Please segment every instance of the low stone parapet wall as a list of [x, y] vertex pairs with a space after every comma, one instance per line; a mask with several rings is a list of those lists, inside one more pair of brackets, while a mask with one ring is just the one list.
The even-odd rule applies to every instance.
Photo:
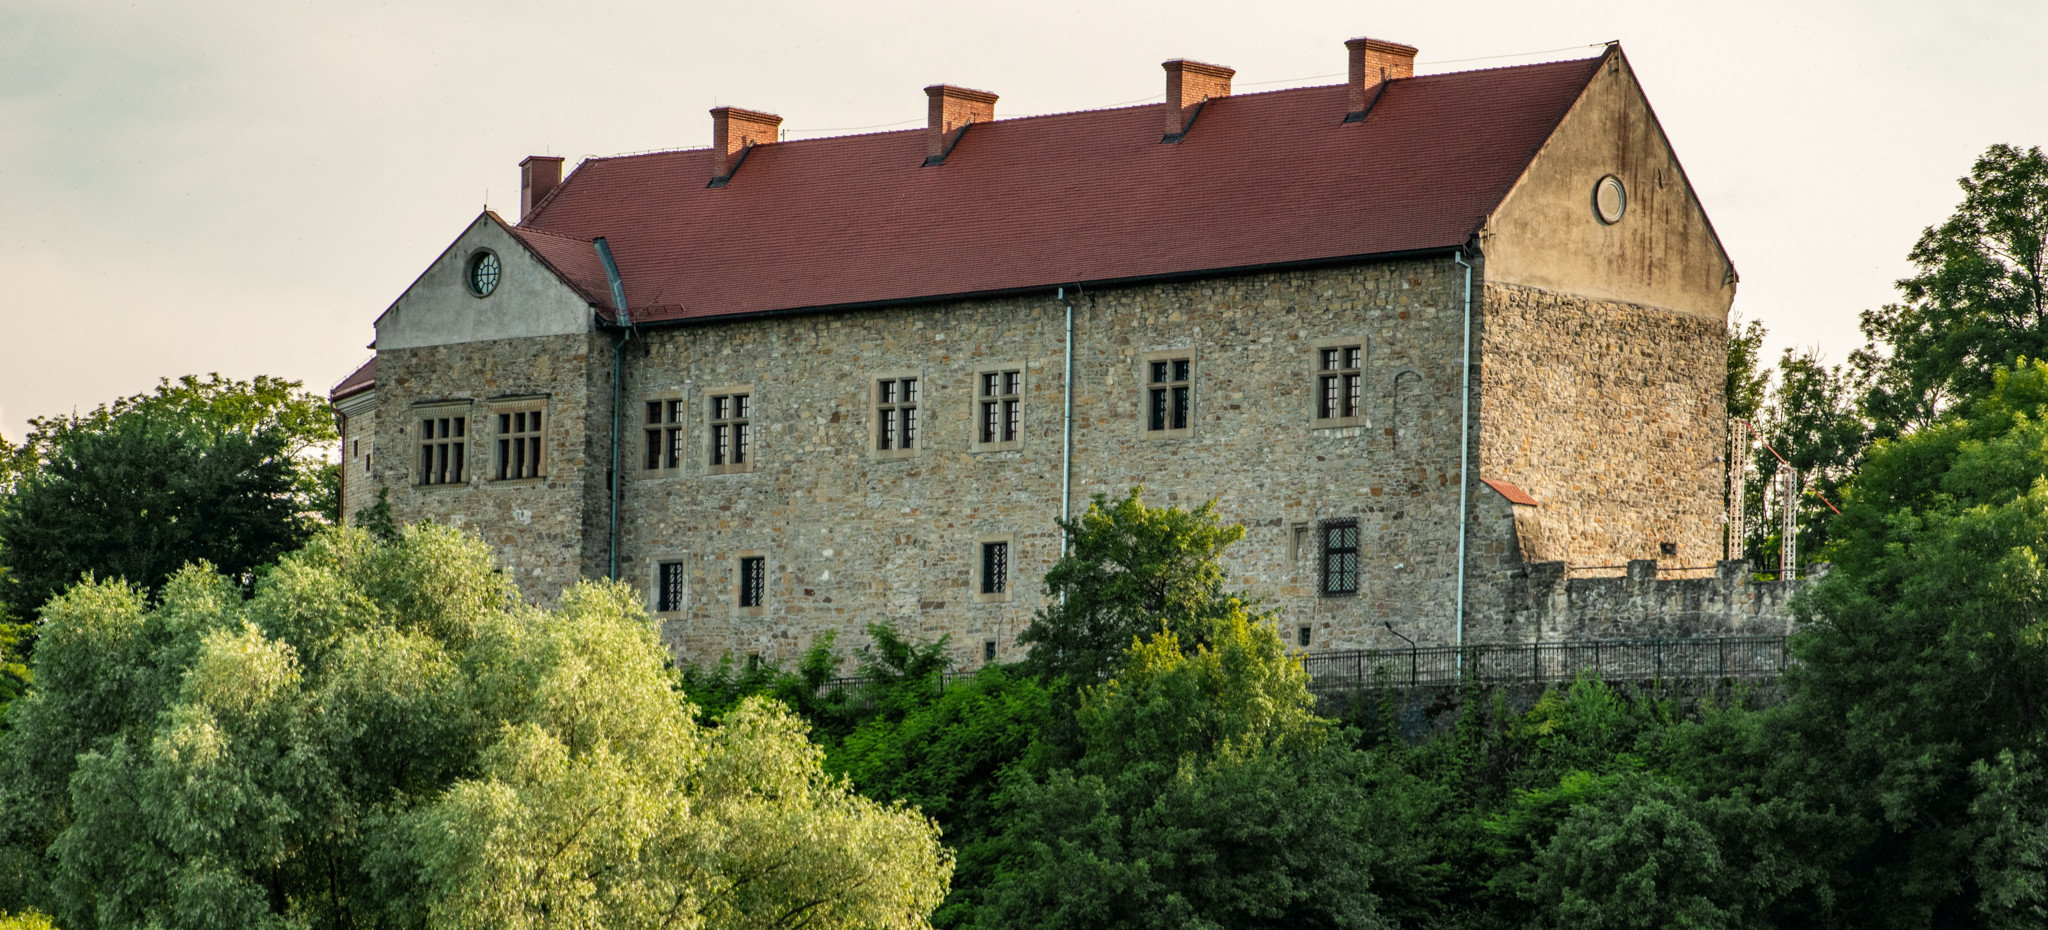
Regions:
[[1708, 575], [1693, 577], [1660, 577], [1657, 560], [1632, 560], [1620, 576], [1576, 577], [1564, 562], [1531, 562], [1509, 575], [1505, 622], [1496, 629], [1481, 623], [1472, 632], [1477, 641], [1518, 642], [1699, 637], [1704, 636], [1776, 636], [1790, 633], [1795, 621], [1791, 605], [1794, 596], [1825, 570], [1821, 565], [1807, 579], [1756, 581], [1746, 560], [1719, 561]]

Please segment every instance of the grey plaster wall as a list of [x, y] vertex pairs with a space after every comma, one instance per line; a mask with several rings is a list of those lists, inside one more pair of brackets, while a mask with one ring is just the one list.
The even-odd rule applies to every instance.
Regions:
[[[593, 310], [585, 300], [536, 259], [492, 214], [484, 213], [465, 230], [376, 322], [376, 345], [380, 351], [502, 339], [584, 333], [593, 330]], [[501, 278], [495, 290], [488, 297], [475, 297], [465, 283], [468, 259], [479, 249], [490, 249], [501, 260]]]

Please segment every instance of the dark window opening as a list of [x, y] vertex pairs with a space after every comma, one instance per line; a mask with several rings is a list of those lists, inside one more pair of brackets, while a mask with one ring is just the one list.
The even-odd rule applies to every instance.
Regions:
[[1312, 637], [1312, 628], [1308, 626], [1302, 626], [1298, 628], [1298, 644], [1300, 648], [1307, 648], [1311, 645]]
[[710, 397], [710, 465], [717, 467], [746, 465], [750, 458], [750, 394], [733, 394]]
[[497, 460], [495, 479], [500, 481], [536, 478], [541, 477], [542, 445], [542, 412], [538, 410], [502, 412], [497, 414]]
[[876, 448], [882, 451], [915, 449], [917, 442], [917, 417], [919, 398], [919, 383], [917, 378], [885, 379], [878, 382], [876, 395], [878, 420]]
[[683, 415], [684, 406], [682, 400], [658, 400], [646, 402], [645, 409], [643, 469], [653, 471], [679, 468], [682, 459]]
[[979, 443], [1017, 442], [1020, 424], [1022, 371], [982, 372], [979, 382]]
[[1358, 591], [1359, 528], [1356, 520], [1326, 522], [1323, 528], [1322, 563], [1322, 594], [1326, 596], [1354, 595]]
[[765, 557], [747, 557], [741, 559], [739, 587], [740, 606], [744, 608], [762, 607], [765, 603]]
[[1007, 577], [1009, 565], [1009, 543], [1004, 541], [982, 543], [982, 576], [981, 593], [986, 594], [1001, 594], [1007, 592]]
[[462, 416], [426, 418], [421, 420], [419, 484], [426, 485], [459, 484], [463, 482], [467, 417]]
[[659, 563], [657, 583], [657, 612], [677, 612], [683, 609], [685, 585], [684, 566], [681, 562]]
[[1320, 420], [1353, 418], [1360, 415], [1362, 395], [1362, 346], [1322, 348], [1318, 355], [1318, 394], [1316, 418]]
[[996, 659], [997, 645], [996, 640], [991, 639], [984, 642], [983, 657], [984, 662], [992, 662]]
[[1176, 431], [1188, 429], [1191, 416], [1191, 359], [1171, 359], [1151, 362], [1148, 367], [1148, 431]]

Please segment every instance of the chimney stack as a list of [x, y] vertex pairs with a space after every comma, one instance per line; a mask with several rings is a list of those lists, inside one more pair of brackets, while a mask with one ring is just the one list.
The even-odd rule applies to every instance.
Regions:
[[551, 156], [530, 156], [519, 163], [521, 180], [520, 219], [524, 220], [533, 210], [560, 182], [564, 158]]
[[928, 97], [927, 153], [924, 166], [942, 165], [952, 145], [957, 142], [969, 123], [993, 121], [997, 94], [943, 84], [923, 88]]
[[1222, 66], [1176, 58], [1161, 64], [1166, 73], [1166, 92], [1163, 110], [1164, 142], [1178, 142], [1187, 131], [1203, 103], [1212, 98], [1229, 96], [1234, 69]]
[[1361, 37], [1345, 41], [1349, 62], [1347, 122], [1359, 120], [1376, 97], [1381, 84], [1390, 80], [1413, 77], [1416, 47], [1377, 39]]
[[748, 149], [757, 144], [768, 144], [778, 141], [778, 128], [782, 118], [777, 115], [734, 107], [718, 107], [709, 111], [713, 118], [712, 167], [711, 187], [723, 187], [744, 159]]

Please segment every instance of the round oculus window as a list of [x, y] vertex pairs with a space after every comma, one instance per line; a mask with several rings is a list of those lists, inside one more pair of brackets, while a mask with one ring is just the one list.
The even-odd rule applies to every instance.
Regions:
[[492, 251], [484, 250], [472, 255], [467, 263], [466, 284], [471, 293], [478, 297], [489, 296], [495, 289], [499, 282], [501, 271], [499, 259]]
[[1593, 204], [1597, 218], [1604, 224], [1612, 225], [1619, 222], [1625, 213], [1627, 205], [1627, 196], [1626, 191], [1620, 179], [1609, 174], [1598, 181], [1593, 194]]

